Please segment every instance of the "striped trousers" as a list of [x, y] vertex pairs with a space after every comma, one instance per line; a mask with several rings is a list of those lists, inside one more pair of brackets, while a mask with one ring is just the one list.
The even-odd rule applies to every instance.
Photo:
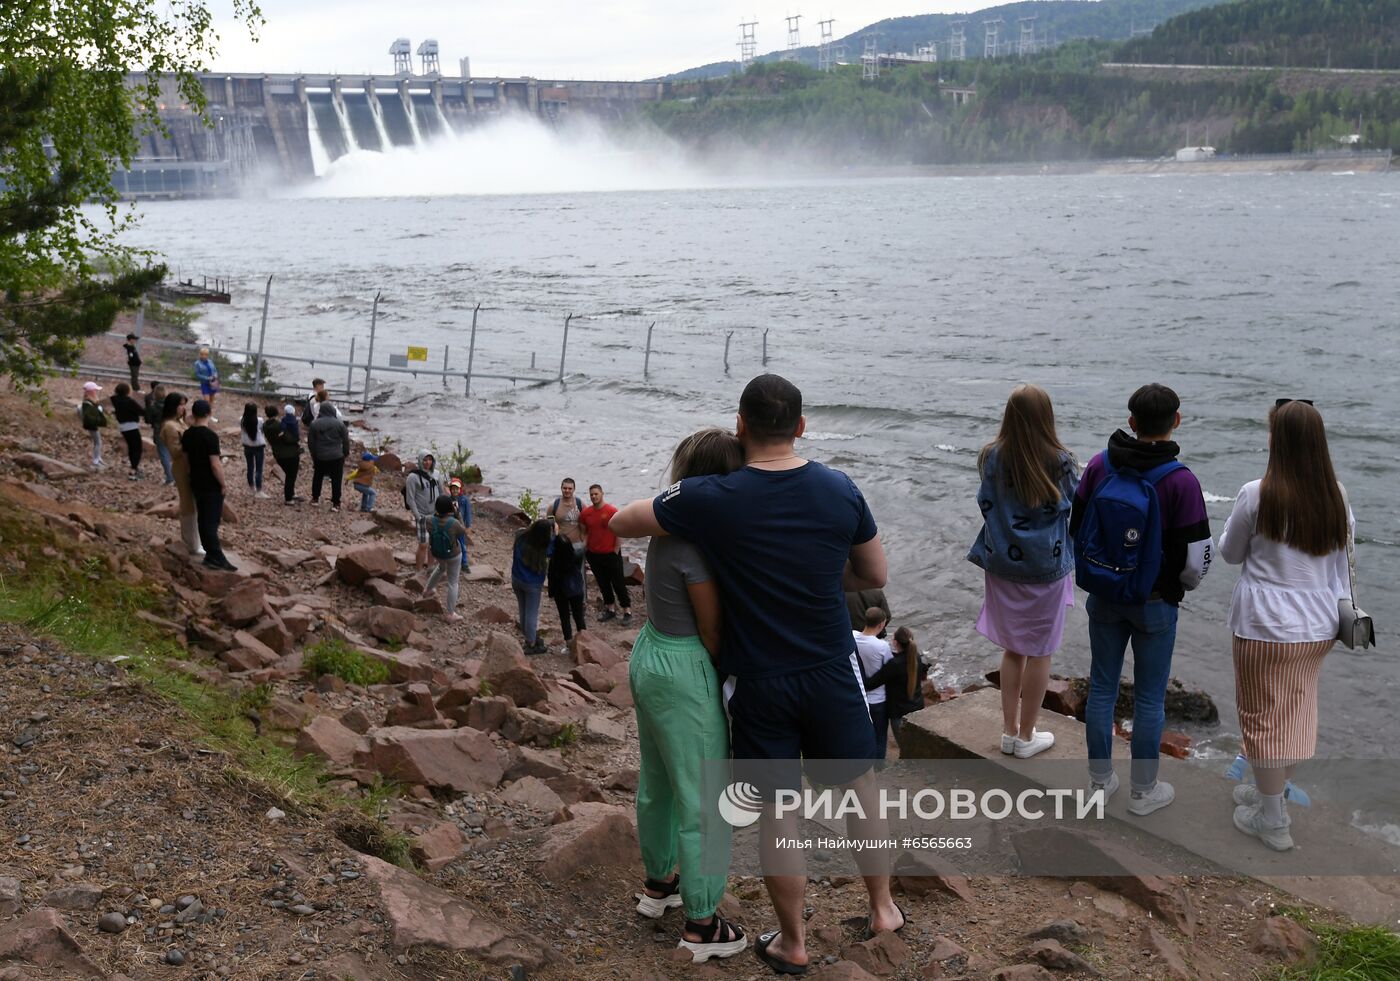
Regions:
[[1251, 640], [1233, 636], [1233, 653], [1237, 703], [1245, 754], [1253, 767], [1284, 767], [1312, 758], [1316, 750], [1318, 677], [1323, 662], [1336, 640], [1299, 643], [1285, 643]]

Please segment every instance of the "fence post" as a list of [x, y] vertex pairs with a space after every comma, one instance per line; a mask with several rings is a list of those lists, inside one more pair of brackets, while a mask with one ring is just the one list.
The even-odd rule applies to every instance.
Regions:
[[762, 337], [762, 365], [766, 366], [768, 363], [768, 349], [767, 342], [769, 329], [765, 327]]
[[382, 291], [377, 291], [372, 308], [372, 316], [369, 349], [365, 369], [365, 381], [363, 401], [363, 406], [367, 410], [369, 406], [372, 364], [377, 324], [377, 313]]
[[561, 384], [564, 378], [565, 363], [567, 348], [570, 322], [575, 316], [571, 314], [566, 317], [564, 330], [558, 379]]
[[447, 386], [447, 374], [449, 363], [450, 346], [444, 346], [444, 352], [443, 371], [442, 384], [445, 389]]
[[649, 363], [651, 351], [652, 339], [652, 335], [655, 325], [655, 321], [648, 327], [646, 342], [646, 349], [644, 361], [644, 379], [649, 373]]
[[473, 365], [478, 316], [481, 304], [477, 303], [473, 311], [469, 347], [469, 353], [464, 392], [464, 396], [469, 396]]
[[[261, 391], [261, 378], [265, 337], [270, 299], [270, 290], [273, 277], [271, 273], [267, 279], [256, 360], [255, 358], [253, 387], [255, 391]], [[251, 335], [249, 339], [251, 347]]]
[[356, 338], [352, 336], [349, 355], [347, 365], [347, 401], [350, 392], [352, 391], [354, 367], [354, 361], [356, 342]]
[[726, 374], [730, 372], [729, 357], [730, 343], [733, 335], [733, 331], [729, 331], [726, 336], [724, 354], [724, 369]]

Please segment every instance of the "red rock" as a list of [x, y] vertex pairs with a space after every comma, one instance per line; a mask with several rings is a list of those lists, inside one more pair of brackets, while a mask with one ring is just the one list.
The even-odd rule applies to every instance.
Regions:
[[1051, 939], [1037, 940], [1022, 954], [1044, 967], [1056, 970], [1094, 972], [1090, 964], [1078, 955], [1066, 948], [1059, 941]]
[[299, 604], [283, 609], [280, 615], [284, 626], [294, 642], [299, 642], [309, 633], [316, 620], [314, 613], [308, 608]]
[[1190, 749], [1192, 741], [1189, 736], [1181, 732], [1168, 730], [1161, 733], [1160, 752], [1178, 759], [1188, 759], [1191, 754]]
[[1251, 950], [1289, 965], [1303, 964], [1312, 960], [1317, 950], [1317, 942], [1314, 936], [1304, 927], [1291, 918], [1284, 916], [1269, 916], [1250, 933], [1249, 940]]
[[104, 972], [86, 956], [80, 944], [68, 931], [60, 914], [57, 910], [40, 908], [31, 911], [19, 919], [0, 924], [0, 962], [16, 961], [63, 972], [69, 977], [101, 979], [105, 976]]
[[630, 709], [634, 707], [634, 700], [630, 685], [623, 684], [615, 687], [604, 696], [604, 701], [615, 708]]
[[1037, 964], [1020, 964], [999, 967], [991, 972], [992, 981], [1053, 981], [1054, 975]]
[[496, 606], [489, 605], [482, 608], [475, 614], [475, 618], [481, 623], [501, 625], [511, 624], [515, 622], [516, 616]]
[[317, 678], [315, 683], [317, 691], [324, 694], [337, 693], [344, 693], [347, 689], [347, 685], [344, 680], [335, 675], [329, 674], [324, 674]]
[[412, 608], [415, 613], [426, 615], [437, 616], [445, 613], [446, 609], [442, 599], [438, 594], [434, 593], [415, 598], [412, 604]]
[[316, 755], [339, 766], [350, 766], [355, 760], [356, 754], [366, 752], [367, 746], [365, 738], [348, 727], [340, 720], [328, 715], [317, 715], [303, 729], [299, 735], [295, 751], [298, 756]]
[[562, 730], [563, 722], [551, 716], [526, 708], [513, 707], [508, 710], [506, 719], [500, 730], [502, 736], [511, 742], [521, 744], [532, 743], [542, 747], [549, 746]]
[[874, 976], [858, 964], [848, 960], [844, 960], [822, 967], [813, 973], [812, 977], [830, 981], [874, 981]]
[[268, 615], [259, 620], [247, 630], [261, 642], [281, 656], [290, 652], [293, 645], [291, 634], [285, 627], [280, 618], [275, 615]]
[[362, 735], [367, 733], [374, 726], [365, 711], [358, 707], [354, 707], [342, 714], [339, 721], [347, 728], [353, 732]]
[[485, 732], [499, 731], [506, 722], [513, 705], [509, 698], [494, 695], [474, 698], [467, 707], [466, 725], [473, 729]]
[[610, 774], [604, 777], [603, 784], [604, 789], [636, 793], [639, 783], [639, 771], [635, 768], [627, 768]]
[[870, 939], [848, 946], [841, 951], [841, 956], [844, 960], [855, 964], [870, 974], [881, 977], [887, 977], [897, 972], [911, 956], [911, 949], [898, 934], [891, 931], [882, 931]]
[[370, 579], [378, 578], [392, 582], [398, 574], [398, 568], [389, 545], [382, 543], [363, 543], [343, 548], [336, 559], [336, 572], [343, 581], [352, 586], [361, 586]]
[[1180, 948], [1176, 943], [1165, 936], [1153, 926], [1147, 925], [1145, 932], [1145, 937], [1150, 951], [1154, 958], [1159, 959], [1171, 976], [1188, 981], [1195, 976], [1188, 966]]
[[566, 806], [581, 802], [601, 802], [605, 799], [600, 788], [586, 779], [574, 773], [567, 773], [559, 776], [544, 778], [544, 782], [563, 800]]
[[589, 631], [585, 630], [576, 633], [569, 643], [569, 649], [577, 665], [594, 664], [607, 670], [625, 659], [604, 640]]
[[635, 586], [643, 586], [645, 582], [645, 577], [644, 568], [636, 562], [629, 559], [623, 559], [625, 581], [630, 585]]
[[568, 772], [559, 750], [548, 750], [512, 745], [506, 748], [508, 761], [505, 776], [505, 780], [516, 780], [528, 776], [547, 779], [561, 776]]
[[382, 907], [390, 928], [390, 941], [395, 949], [405, 951], [419, 946], [466, 953], [476, 959], [498, 965], [520, 965], [530, 971], [564, 963], [562, 956], [541, 940], [531, 935], [515, 931], [482, 914], [458, 898], [429, 884], [414, 874], [370, 856], [360, 856], [367, 876], [378, 890]]
[[221, 652], [217, 655], [218, 660], [225, 664], [232, 673], [257, 671], [274, 662], [267, 662], [261, 659], [255, 651], [245, 648], [235, 648], [230, 650]]
[[452, 822], [443, 820], [434, 822], [422, 832], [411, 836], [410, 852], [415, 861], [431, 872], [437, 872], [460, 856], [465, 846], [465, 839], [458, 827]]
[[91, 911], [97, 909], [103, 898], [103, 888], [97, 884], [84, 882], [60, 886], [48, 891], [41, 900], [43, 906], [70, 911]]
[[369, 752], [357, 756], [357, 763], [376, 770], [387, 777], [405, 782], [452, 789], [459, 792], [480, 793], [496, 788], [504, 773], [504, 758], [485, 733], [474, 729], [428, 730], [400, 727], [386, 727], [369, 730]]
[[400, 610], [412, 610], [414, 605], [414, 597], [403, 588], [384, 579], [372, 578], [366, 581], [363, 586], [365, 590], [378, 605]]
[[416, 616], [409, 611], [385, 606], [374, 606], [362, 611], [352, 618], [351, 622], [364, 630], [372, 636], [381, 640], [403, 642], [417, 628], [418, 622]]
[[924, 896], [937, 893], [954, 897], [968, 903], [975, 902], [968, 877], [960, 873], [951, 862], [937, 853], [926, 851], [905, 850], [897, 859], [895, 869], [896, 883], [910, 896]]
[[1061, 678], [1051, 678], [1042, 702], [1042, 708], [1064, 715], [1077, 718], [1082, 715], [1086, 699], [1084, 694], [1077, 689], [1071, 681]]
[[249, 579], [236, 583], [214, 606], [214, 612], [223, 622], [231, 626], [240, 627], [254, 623], [262, 616], [266, 592], [264, 582], [254, 579]]
[[838, 947], [845, 938], [845, 931], [829, 912], [817, 911], [807, 920], [806, 928], [808, 935], [829, 946]]
[[438, 713], [430, 690], [425, 683], [413, 683], [406, 686], [398, 702], [389, 708], [386, 720], [386, 726], [413, 726], [420, 723], [438, 720]]
[[380, 471], [387, 474], [399, 473], [403, 471], [404, 467], [399, 456], [391, 452], [383, 452], [378, 455], [377, 465]]
[[528, 706], [547, 698], [547, 691], [514, 637], [498, 632], [492, 632], [488, 637], [480, 673], [481, 679], [489, 684], [493, 694], [508, 697], [518, 706]]
[[463, 707], [467, 705], [480, 693], [480, 682], [475, 679], [458, 679], [438, 699], [436, 704], [439, 711], [445, 712], [449, 710]]
[[504, 803], [546, 813], [554, 813], [564, 806], [565, 802], [545, 782], [534, 776], [526, 776], [514, 782], [502, 793], [501, 798]]
[[554, 882], [563, 883], [585, 866], [635, 867], [640, 859], [632, 809], [618, 805], [584, 802], [568, 806], [570, 818], [553, 826], [537, 852], [542, 874]]
[[232, 636], [232, 645], [253, 652], [258, 658], [262, 662], [260, 666], [268, 666], [277, 662], [282, 655], [249, 631], [236, 631]]
[[18, 454], [12, 459], [18, 466], [41, 473], [46, 478], [50, 480], [57, 480], [72, 477], [84, 476], [88, 471], [73, 465], [39, 453], [26, 452]]
[[404, 648], [393, 653], [361, 645], [355, 645], [365, 654], [379, 661], [389, 668], [391, 682], [396, 683], [419, 681], [434, 683], [445, 680], [445, 675], [433, 665], [430, 657], [422, 651], [411, 648]]
[[574, 668], [570, 673], [570, 677], [579, 685], [592, 692], [606, 693], [612, 690], [615, 684], [604, 667], [594, 663], [586, 663]]

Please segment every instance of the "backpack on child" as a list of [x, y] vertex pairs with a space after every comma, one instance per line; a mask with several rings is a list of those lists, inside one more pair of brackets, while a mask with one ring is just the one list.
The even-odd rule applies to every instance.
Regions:
[[430, 553], [435, 558], [441, 560], [449, 559], [453, 557], [456, 539], [451, 533], [452, 524], [455, 519], [449, 517], [445, 519], [440, 516], [435, 515], [432, 520], [429, 538]]
[[1133, 606], [1148, 602], [1162, 566], [1162, 524], [1156, 485], [1160, 480], [1185, 466], [1175, 459], [1142, 472], [1130, 467], [1113, 468], [1106, 452], [1103, 457], [1104, 476], [1089, 498], [1082, 521], [1074, 538], [1076, 584], [1090, 594], [1117, 604]]

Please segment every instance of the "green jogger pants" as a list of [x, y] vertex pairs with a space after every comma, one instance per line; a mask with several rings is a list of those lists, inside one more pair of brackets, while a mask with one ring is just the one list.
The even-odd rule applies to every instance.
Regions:
[[721, 834], [701, 834], [701, 796], [703, 761], [729, 758], [728, 724], [721, 702], [720, 684], [708, 653], [698, 637], [673, 637], [659, 632], [648, 623], [643, 626], [630, 658], [629, 675], [640, 739], [640, 769], [636, 808], [639, 841], [647, 876], [665, 881], [679, 864], [681, 893], [686, 917], [697, 921], [711, 916], [725, 893], [727, 875], [702, 875], [702, 848], [725, 850], [720, 864], [712, 853], [703, 865], [710, 868], [727, 867], [730, 843], [727, 827]]

